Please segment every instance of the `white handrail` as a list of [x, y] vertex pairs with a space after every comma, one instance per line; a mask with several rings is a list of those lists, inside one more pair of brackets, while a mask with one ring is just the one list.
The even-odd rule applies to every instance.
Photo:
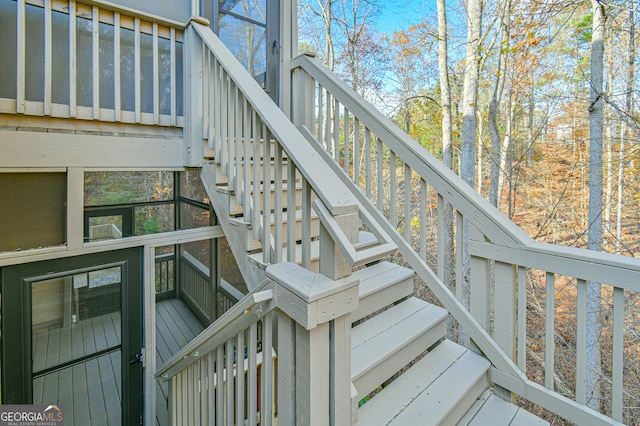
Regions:
[[186, 368], [190, 365], [245, 329], [252, 323], [257, 321], [275, 308], [275, 304], [271, 302], [273, 298], [272, 281], [266, 280], [208, 327], [199, 335], [171, 358], [156, 372], [155, 377], [167, 380]]

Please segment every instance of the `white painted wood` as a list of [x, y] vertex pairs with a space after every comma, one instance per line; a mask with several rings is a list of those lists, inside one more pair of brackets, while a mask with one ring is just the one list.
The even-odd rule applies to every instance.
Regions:
[[490, 265], [488, 261], [483, 259], [471, 256], [471, 263], [470, 307], [471, 313], [485, 330], [489, 331], [490, 327], [491, 293], [490, 285], [491, 281], [490, 270]]
[[[0, 167], [103, 167], [126, 168], [181, 168], [184, 164], [182, 158], [182, 141], [178, 139], [160, 139], [137, 137], [122, 137], [87, 134], [50, 133], [26, 131], [14, 132], [0, 131], [0, 150], [4, 153], [0, 157]], [[34, 151], [40, 155], [33, 155]]]
[[557, 414], [561, 417], [579, 425], [622, 425], [622, 423], [616, 421], [602, 414], [596, 412], [580, 404], [529, 380], [524, 380], [516, 378], [493, 367], [491, 375], [494, 383], [538, 404], [548, 410]]
[[546, 273], [546, 290], [545, 313], [545, 387], [554, 391], [555, 353], [555, 276], [551, 273]]
[[144, 257], [143, 303], [144, 327], [144, 342], [145, 346], [144, 359], [144, 417], [150, 419], [156, 418], [156, 381], [153, 374], [156, 369], [156, 323], [155, 288], [155, 248], [150, 246], [145, 246], [143, 255]]
[[411, 199], [413, 188], [411, 184], [411, 174], [412, 172], [409, 166], [405, 162], [404, 169], [404, 205], [403, 209], [404, 215], [404, 236], [406, 241], [411, 241], [411, 217], [412, 212]]
[[292, 60], [292, 68], [302, 67], [308, 73], [334, 96], [339, 97], [341, 103], [380, 139], [390, 146], [397, 156], [410, 165], [413, 170], [421, 176], [429, 178], [429, 182], [438, 193], [449, 195], [449, 202], [455, 206], [457, 210], [477, 221], [481, 230], [487, 228], [488, 236], [492, 241], [510, 246], [518, 243], [529, 244], [533, 240], [514, 224], [508, 220], [477, 193], [469, 190], [465, 183], [449, 169], [411, 138], [338, 78], [323, 70], [321, 65], [315, 60], [302, 55]]
[[296, 326], [296, 395], [295, 399], [297, 403], [296, 410], [297, 419], [305, 419], [309, 425], [325, 425], [330, 424], [329, 415], [329, 353], [326, 349], [329, 345], [329, 324], [325, 323], [309, 331], [305, 330], [301, 326]]
[[[117, 11], [114, 14], [114, 118], [116, 122], [121, 120], [121, 63], [120, 57], [121, 55], [121, 38], [120, 15]], [[174, 56], [171, 57], [172, 66], [175, 66], [174, 61]]]
[[352, 274], [352, 278], [360, 281], [359, 292], [359, 309], [353, 313], [352, 320], [357, 321], [391, 304], [408, 296], [412, 295], [414, 283], [413, 279], [415, 274], [412, 270], [384, 261], [360, 270]]
[[69, 97], [69, 117], [76, 117], [76, 103], [77, 99], [76, 95], [77, 91], [76, 84], [76, 66], [77, 62], [76, 55], [76, 0], [69, 0], [69, 88], [70, 92]]
[[352, 332], [352, 380], [358, 392], [358, 401], [395, 374], [403, 367], [443, 337], [446, 332], [446, 311], [415, 298], [411, 298], [355, 327]]
[[[360, 408], [358, 412], [358, 420], [356, 424], [365, 426], [377, 424], [382, 425], [387, 424], [427, 387], [431, 385], [441, 374], [446, 371], [463, 355], [469, 351], [451, 341], [445, 340], [426, 356], [415, 364], [407, 371], [376, 395], [374, 399]], [[445, 386], [449, 388], [457, 388], [457, 386]], [[413, 424], [424, 424], [420, 422]]]
[[[394, 226], [398, 227], [399, 223], [397, 217], [397, 194], [398, 190], [396, 174], [397, 168], [397, 159], [396, 155], [394, 151], [390, 151], [390, 156], [389, 173], [390, 175], [389, 180], [390, 184], [389, 195], [389, 203], [388, 207], [390, 210], [390, 221]], [[384, 187], [384, 180], [381, 180], [380, 184]]]
[[83, 227], [84, 221], [84, 171], [82, 167], [70, 167], [67, 171], [67, 203], [66, 207], [67, 223], [66, 230], [67, 234], [66, 239], [68, 250], [78, 250], [82, 248], [84, 239], [84, 231]]
[[24, 0], [17, 0], [17, 16], [16, 21], [17, 29], [16, 42], [17, 46], [16, 57], [17, 61], [16, 68], [17, 87], [16, 102], [16, 112], [20, 114], [25, 112], [26, 69], [26, 8]]
[[134, 17], [134, 76], [133, 74], [134, 81], [134, 108], [135, 122], [140, 124], [141, 120], [141, 50], [140, 46], [141, 30], [140, 28], [141, 24], [139, 17]]
[[507, 264], [499, 262], [495, 262], [494, 268], [495, 274], [494, 334], [495, 340], [512, 359], [516, 360], [516, 288], [517, 290], [516, 277], [517, 267]]
[[160, 106], [160, 89], [159, 85], [160, 81], [159, 58], [158, 22], [153, 22], [152, 27], [152, 53], [153, 69], [152, 73], [153, 85], [153, 124], [159, 124]]
[[624, 290], [617, 288], [613, 288], [613, 325], [612, 386], [612, 417], [618, 421], [622, 421], [624, 384], [623, 380], [624, 366]]
[[44, 4], [44, 68], [44, 115], [50, 115], [51, 110], [52, 70], [52, 30], [51, 1], [45, 1]]
[[470, 251], [475, 255], [497, 260], [504, 262], [555, 273], [581, 279], [611, 284], [621, 288], [640, 292], [640, 284], [638, 280], [640, 273], [640, 259], [606, 253], [536, 242], [527, 246], [513, 247], [507, 247], [496, 244], [477, 242], [470, 242]]
[[586, 357], [587, 325], [587, 282], [584, 280], [577, 280], [577, 311], [576, 316], [577, 320], [576, 343], [576, 401], [581, 404], [586, 404], [586, 375], [587, 361]]
[[526, 353], [527, 343], [526, 325], [527, 321], [527, 272], [525, 268], [519, 266], [517, 269], [517, 292], [518, 290], [517, 300], [517, 364], [521, 371], [526, 371], [526, 361], [527, 357]]
[[[437, 379], [433, 383], [429, 389], [424, 391], [407, 406], [390, 424], [403, 425], [420, 423], [420, 419], [428, 418], [436, 424], [443, 422], [455, 423], [473, 403], [486, 387], [488, 383], [487, 372], [490, 365], [486, 359], [468, 351], [456, 363]], [[452, 383], [456, 383], [456, 386], [448, 386]]]
[[351, 327], [352, 319], [350, 313], [334, 320], [329, 324], [332, 329], [332, 344], [329, 348], [332, 354], [330, 361], [331, 386], [330, 395], [330, 415], [335, 425], [343, 425], [347, 426], [352, 424], [351, 418], [352, 412], [352, 400], [351, 389], [352, 385], [351, 376]]
[[[176, 67], [177, 67], [176, 44], [176, 29], [172, 27], [170, 29], [170, 118], [170, 122], [171, 126], [177, 126], [177, 72]], [[184, 82], [183, 84], [183, 92], [184, 90]]]
[[99, 27], [100, 23], [99, 18], [99, 10], [97, 6], [92, 6], [92, 70], [93, 84], [92, 88], [93, 108], [93, 114], [92, 118], [95, 120], [100, 120], [100, 67], [99, 58], [100, 54], [99, 33]]

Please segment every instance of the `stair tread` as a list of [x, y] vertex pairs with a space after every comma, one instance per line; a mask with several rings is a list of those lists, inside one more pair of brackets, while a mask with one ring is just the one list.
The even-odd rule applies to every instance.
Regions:
[[[364, 231], [360, 231], [359, 243], [353, 244], [356, 250], [367, 246], [377, 242], [376, 237], [371, 233]], [[319, 258], [320, 248], [319, 240], [311, 241], [310, 254], [311, 260], [315, 260]], [[258, 252], [260, 253], [248, 254], [249, 258], [254, 262], [265, 267], [262, 261], [263, 252]], [[302, 249], [300, 244], [297, 244], [295, 248], [295, 258], [294, 263], [301, 263]], [[283, 248], [283, 262], [291, 261], [287, 259], [287, 252], [286, 248]]]
[[[490, 365], [486, 359], [450, 341], [445, 340], [403, 374], [375, 396], [373, 400], [361, 407], [358, 416], [358, 424], [425, 424], [425, 418], [431, 424], [437, 424], [454, 407], [462, 395], [485, 375]], [[457, 386], [450, 386], [453, 382]]]
[[481, 426], [489, 424], [511, 426], [509, 425], [518, 426], [550, 425], [546, 421], [523, 409], [497, 396], [492, 391], [486, 390], [457, 424], [459, 426], [469, 425], [470, 426]]
[[384, 288], [391, 286], [403, 280], [412, 278], [416, 273], [412, 270], [390, 262], [384, 261], [352, 273], [354, 277], [360, 280], [359, 296], [362, 298], [377, 292]]
[[[352, 329], [352, 379], [355, 380], [381, 361], [393, 355], [399, 350], [437, 324], [446, 320], [447, 311], [416, 298], [411, 298], [387, 310]], [[437, 340], [444, 336], [438, 336]]]

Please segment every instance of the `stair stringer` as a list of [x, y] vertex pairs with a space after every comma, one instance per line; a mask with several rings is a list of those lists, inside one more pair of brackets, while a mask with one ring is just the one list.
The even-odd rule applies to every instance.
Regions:
[[230, 202], [229, 198], [231, 195], [217, 190], [216, 185], [216, 164], [210, 163], [205, 163], [201, 170], [200, 176], [204, 186], [209, 196], [219, 224], [222, 228], [230, 248], [249, 291], [253, 290], [255, 284], [260, 283], [266, 278], [265, 271], [249, 260], [247, 253], [249, 239], [247, 233], [252, 231], [247, 227], [239, 226], [232, 223], [229, 211]]

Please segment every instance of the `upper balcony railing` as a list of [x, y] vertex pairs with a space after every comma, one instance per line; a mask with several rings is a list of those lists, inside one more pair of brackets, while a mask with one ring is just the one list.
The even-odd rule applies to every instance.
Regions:
[[1, 0], [0, 8], [0, 113], [18, 114], [153, 125], [182, 127], [183, 116], [183, 36], [180, 24], [171, 25], [164, 20], [153, 21], [77, 3], [73, 0]]

